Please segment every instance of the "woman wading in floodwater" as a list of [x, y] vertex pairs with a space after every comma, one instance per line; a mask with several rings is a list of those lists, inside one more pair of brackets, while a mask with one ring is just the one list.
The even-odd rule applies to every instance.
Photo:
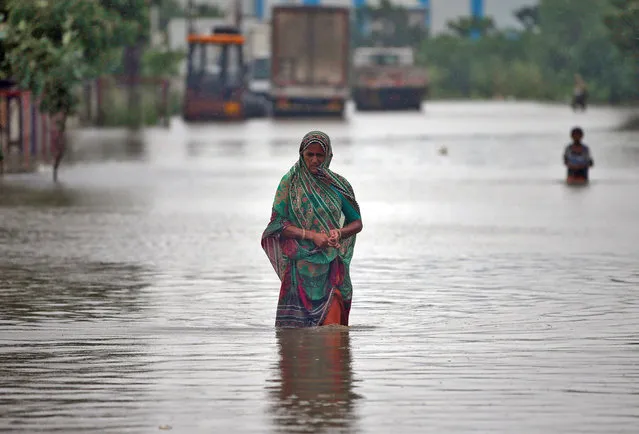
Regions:
[[333, 155], [329, 137], [322, 132], [314, 131], [305, 135], [299, 148], [299, 160], [281, 180], [275, 195], [271, 219], [262, 236], [261, 244], [281, 281], [281, 285], [276, 317], [276, 327], [307, 327], [332, 324], [347, 325], [351, 305], [352, 291], [349, 269], [354, 250], [356, 236], [363, 228], [359, 206], [348, 180], [328, 169]]

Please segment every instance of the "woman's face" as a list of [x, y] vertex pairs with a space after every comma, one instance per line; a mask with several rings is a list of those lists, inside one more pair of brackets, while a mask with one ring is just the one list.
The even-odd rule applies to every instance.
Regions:
[[313, 174], [317, 173], [319, 168], [324, 161], [326, 157], [326, 155], [321, 145], [317, 143], [313, 143], [304, 150], [302, 155], [305, 163], [309, 170]]

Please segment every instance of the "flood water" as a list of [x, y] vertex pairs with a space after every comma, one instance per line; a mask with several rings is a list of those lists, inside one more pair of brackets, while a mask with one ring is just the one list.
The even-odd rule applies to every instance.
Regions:
[[[628, 113], [610, 108], [596, 108], [575, 115], [567, 107], [529, 103], [430, 103], [420, 113], [349, 113], [347, 122], [254, 120], [248, 123], [186, 126], [176, 118], [170, 130], [152, 128], [125, 140], [121, 132], [84, 131], [76, 136], [76, 146], [54, 187], [49, 168], [32, 175], [13, 175], [0, 181], [0, 430], [28, 432], [86, 432], [275, 433], [282, 432], [425, 433], [635, 433], [639, 423], [639, 136], [616, 130]], [[322, 129], [333, 138], [333, 169], [350, 179], [361, 206], [365, 230], [358, 236], [352, 267], [354, 295], [350, 329], [276, 330], [273, 325], [279, 282], [259, 244], [278, 181], [296, 160], [299, 139], [309, 130]], [[567, 187], [563, 182], [562, 154], [571, 127], [582, 125], [595, 160], [589, 187]]]

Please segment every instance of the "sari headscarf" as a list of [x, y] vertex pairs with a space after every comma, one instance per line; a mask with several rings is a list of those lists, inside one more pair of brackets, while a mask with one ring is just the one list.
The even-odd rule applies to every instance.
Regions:
[[[281, 233], [289, 225], [308, 230], [327, 233], [332, 229], [343, 227], [342, 199], [347, 200], [359, 215], [360, 210], [350, 183], [343, 177], [329, 169], [333, 154], [330, 139], [324, 132], [312, 131], [305, 135], [300, 145], [298, 161], [281, 180], [276, 192], [270, 221], [263, 234], [261, 244], [281, 281], [281, 286], [275, 326], [290, 327], [304, 327], [321, 325], [335, 295], [341, 296], [347, 324], [352, 292], [349, 270], [355, 244], [355, 236], [342, 240], [339, 248], [318, 249], [311, 240], [299, 240], [282, 237]], [[327, 156], [315, 175], [311, 172], [304, 162], [303, 152], [315, 142], [321, 146]]]

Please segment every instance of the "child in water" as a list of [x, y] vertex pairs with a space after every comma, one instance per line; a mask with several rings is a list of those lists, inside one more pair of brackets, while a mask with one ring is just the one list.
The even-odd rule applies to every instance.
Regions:
[[564, 157], [564, 164], [567, 168], [567, 173], [568, 179], [577, 179], [579, 180], [588, 181], [588, 174], [589, 168], [593, 166], [594, 162], [591, 156], [589, 148], [582, 141], [584, 134], [582, 128], [576, 127], [571, 130], [571, 138], [574, 141], [565, 148]]

